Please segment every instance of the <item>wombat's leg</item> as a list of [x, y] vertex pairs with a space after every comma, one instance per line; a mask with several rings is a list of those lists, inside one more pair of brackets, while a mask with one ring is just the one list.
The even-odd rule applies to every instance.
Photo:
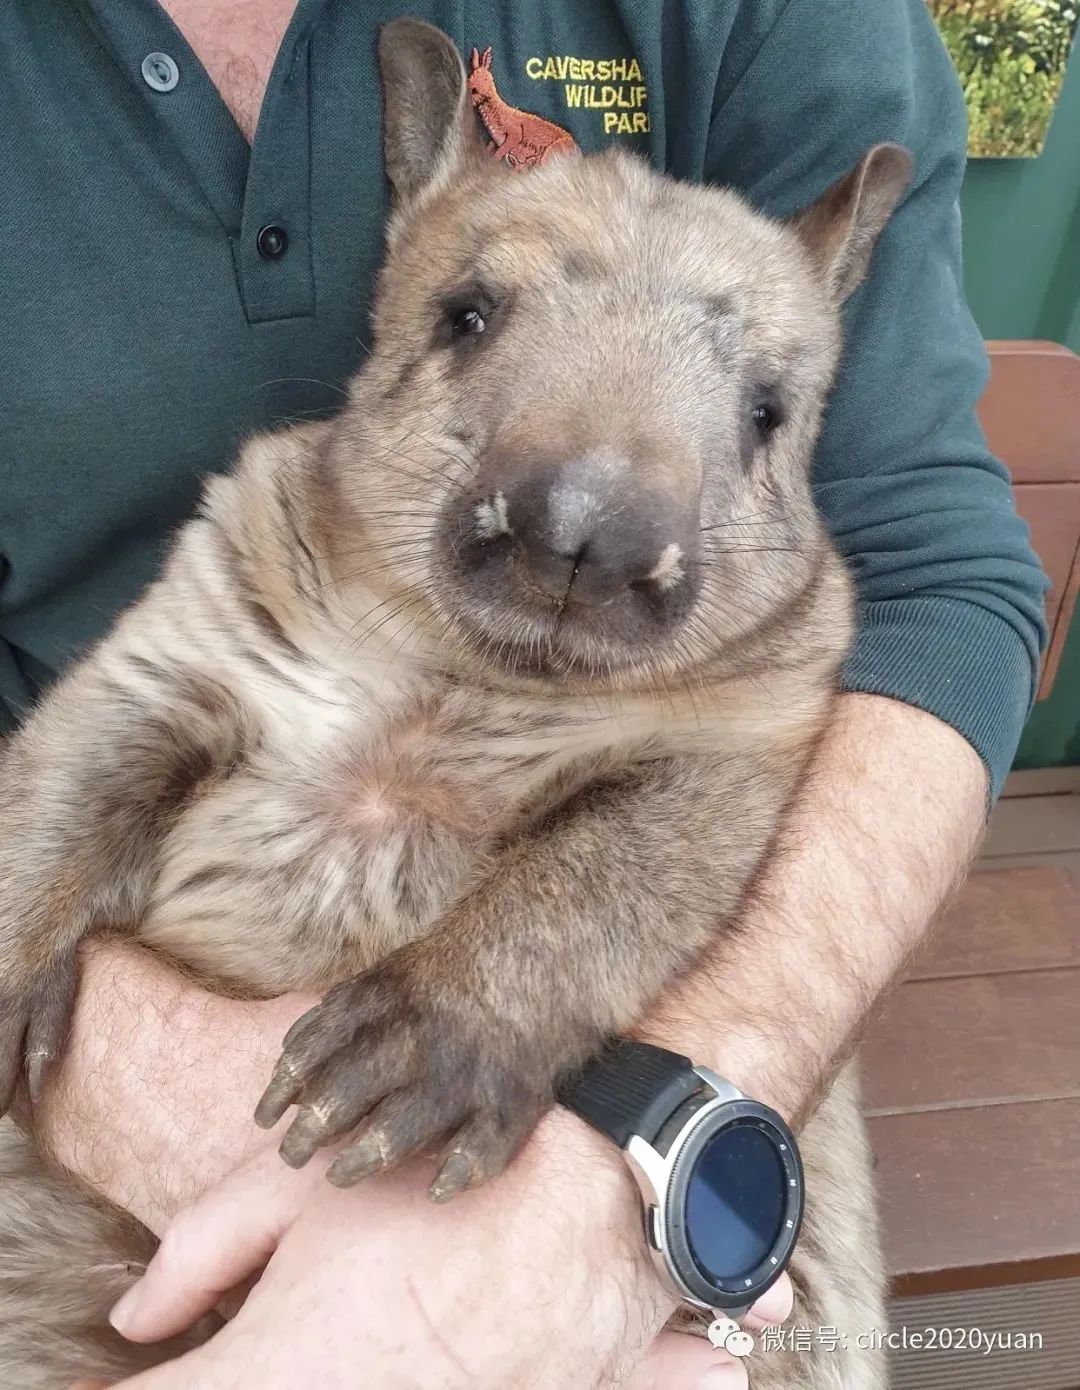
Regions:
[[220, 686], [197, 676], [163, 653], [172, 649], [169, 626], [149, 603], [134, 609], [101, 648], [60, 683], [10, 745], [0, 765], [0, 1114], [8, 1107], [24, 1062], [33, 1095], [64, 1040], [75, 987], [75, 952], [80, 939], [94, 925], [124, 926], [138, 921], [152, 877], [156, 844], [175, 810], [201, 779], [236, 756], [241, 740], [241, 716], [236, 704]]
[[0, 1122], [0, 1385], [5, 1390], [62, 1390], [81, 1376], [99, 1377], [112, 1383], [179, 1354], [210, 1334], [221, 1321], [208, 1319], [186, 1337], [150, 1347], [137, 1347], [114, 1334], [106, 1319], [109, 1308], [135, 1281], [156, 1247], [155, 1238], [130, 1217], [69, 1184], [62, 1175], [48, 1171], [29, 1139], [7, 1120]]
[[281, 1148], [286, 1160], [299, 1166], [320, 1146], [370, 1117], [364, 1136], [334, 1162], [332, 1180], [346, 1185], [441, 1137], [450, 1139], [432, 1195], [440, 1199], [499, 1172], [552, 1096], [559, 1075], [582, 1062], [605, 1038], [629, 1028], [669, 978], [695, 956], [734, 908], [765, 848], [798, 766], [790, 751], [731, 759], [669, 759], [631, 769], [620, 779], [590, 788], [505, 852], [486, 881], [448, 912], [430, 935], [399, 949], [370, 971], [337, 987], [289, 1032], [281, 1060], [256, 1116], [265, 1126], [274, 1123], [295, 1100], [302, 1107]]
[[784, 1330], [783, 1350], [768, 1350], [768, 1338], [759, 1337], [759, 1345], [747, 1362], [752, 1390], [885, 1390], [887, 1383], [886, 1357], [875, 1334], [886, 1329], [884, 1266], [879, 1241], [872, 1178], [872, 1158], [858, 1109], [856, 1073], [849, 1067], [799, 1138], [806, 1171], [807, 1196], [806, 1219], [790, 1272], [796, 1293], [795, 1309]]

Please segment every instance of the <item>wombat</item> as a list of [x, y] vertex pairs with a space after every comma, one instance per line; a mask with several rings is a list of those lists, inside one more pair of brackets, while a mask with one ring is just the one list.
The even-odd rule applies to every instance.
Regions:
[[[764, 219], [730, 191], [677, 184], [626, 153], [564, 157], [519, 175], [489, 157], [476, 130], [462, 62], [447, 36], [417, 21], [394, 21], [381, 34], [386, 163], [394, 199], [370, 353], [338, 418], [253, 440], [176, 538], [161, 578], [44, 700], [4, 755], [0, 796], [0, 1104], [7, 1108], [24, 1073], [33, 1097], [66, 1035], [80, 940], [95, 929], [125, 930], [219, 990], [256, 997], [326, 986], [325, 1003], [293, 1032], [258, 1113], [265, 1124], [300, 1104], [282, 1152], [294, 1164], [364, 1120], [368, 1136], [335, 1160], [333, 1179], [344, 1184], [437, 1143], [435, 1197], [497, 1176], [551, 1098], [557, 1079], [634, 1021], [730, 921], [762, 863], [829, 713], [853, 625], [849, 581], [810, 498], [810, 459], [840, 346], [839, 305], [864, 275], [874, 242], [910, 177], [905, 151], [878, 145], [815, 205], [786, 225]], [[46, 1168], [9, 1119], [0, 1142], [0, 1378], [7, 1390], [52, 1390], [81, 1374], [116, 1378], [178, 1348], [129, 1348], [108, 1330], [104, 1314], [154, 1247], [150, 1234]], [[882, 1281], [864, 1143], [851, 1078], [843, 1078], [803, 1134], [810, 1211], [793, 1273], [801, 1321], [852, 1329], [880, 1325]], [[754, 1386], [879, 1387], [880, 1359], [853, 1349], [824, 1356], [761, 1356]]]

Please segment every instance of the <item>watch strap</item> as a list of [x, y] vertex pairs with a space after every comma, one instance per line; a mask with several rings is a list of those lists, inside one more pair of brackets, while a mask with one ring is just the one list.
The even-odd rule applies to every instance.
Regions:
[[558, 1101], [623, 1148], [635, 1134], [651, 1142], [679, 1105], [702, 1089], [705, 1084], [687, 1057], [646, 1043], [618, 1038], [558, 1086]]

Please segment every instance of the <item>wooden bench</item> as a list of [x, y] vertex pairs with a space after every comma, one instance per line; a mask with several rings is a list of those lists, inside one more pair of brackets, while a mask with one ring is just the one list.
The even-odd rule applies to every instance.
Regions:
[[979, 412], [992, 449], [1010, 467], [1018, 509], [1031, 526], [1032, 541], [1052, 582], [1046, 607], [1050, 636], [1039, 697], [1046, 698], [1055, 679], [1069, 625], [1080, 591], [1080, 357], [1064, 347], [1048, 342], [1003, 342], [990, 342], [991, 378]]
[[[867, 1113], [877, 1161], [886, 1252], [892, 1281], [894, 1327], [972, 1327], [1003, 1333], [1043, 1329], [1043, 1348], [998, 1351], [898, 1350], [892, 1355], [893, 1390], [994, 1390], [1080, 1390], [1080, 768], [1024, 775], [1040, 794], [1005, 798], [998, 806], [980, 865], [863, 1044]], [[991, 343], [992, 375], [980, 412], [992, 447], [1012, 470], [1017, 501], [1052, 583], [1048, 601], [1050, 640], [1038, 695], [1045, 699], [1053, 685], [1080, 588], [1080, 357], [1049, 343]]]

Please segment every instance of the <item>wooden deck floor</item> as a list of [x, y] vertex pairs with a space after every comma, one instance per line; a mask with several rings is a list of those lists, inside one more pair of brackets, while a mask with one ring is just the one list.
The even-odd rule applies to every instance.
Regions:
[[1080, 794], [1011, 797], [999, 804], [980, 865], [863, 1046], [868, 1115], [878, 1166], [888, 1262], [898, 1291], [907, 1295], [1080, 1275], [1080, 878]]

